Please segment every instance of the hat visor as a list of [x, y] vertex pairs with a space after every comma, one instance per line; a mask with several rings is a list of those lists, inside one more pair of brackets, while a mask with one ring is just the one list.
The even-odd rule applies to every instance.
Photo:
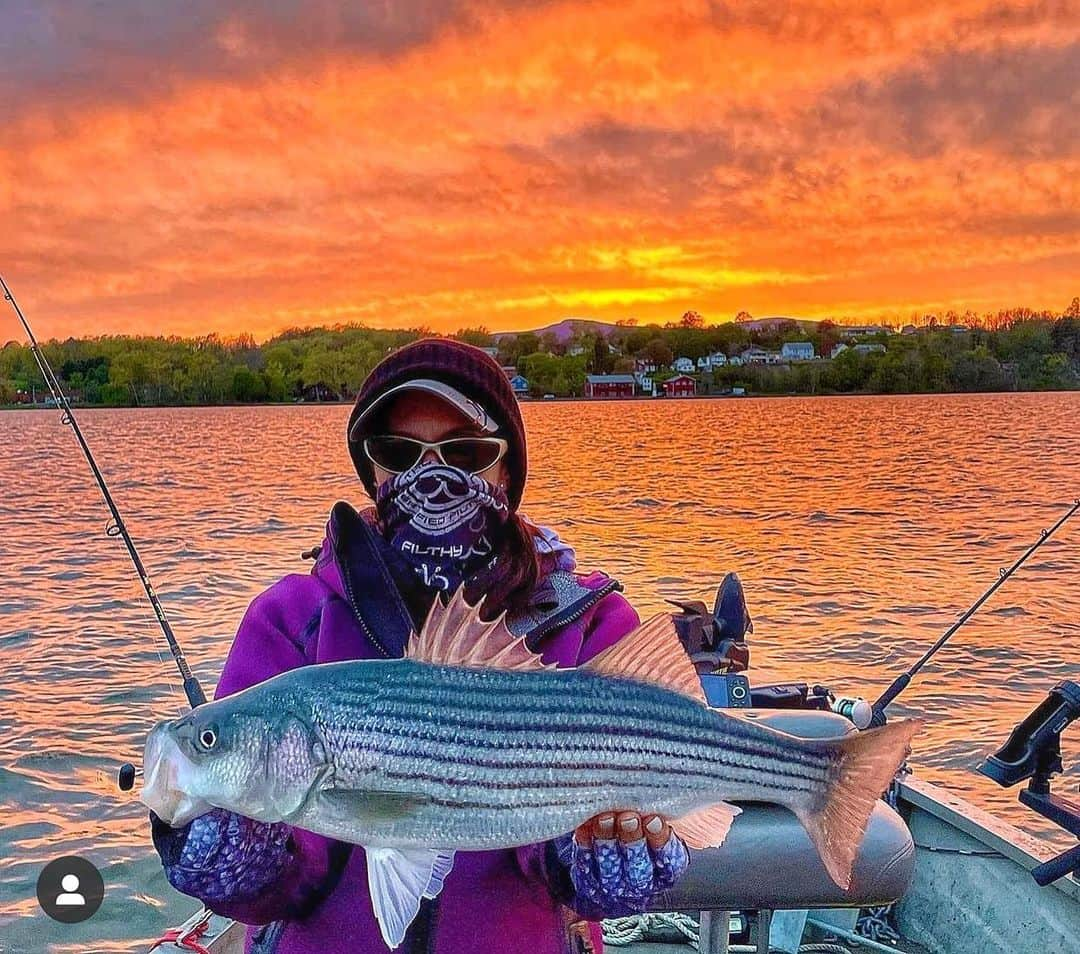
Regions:
[[384, 407], [389, 400], [407, 391], [419, 391], [440, 399], [458, 411], [469, 421], [474, 424], [484, 433], [490, 434], [498, 431], [498, 424], [488, 414], [484, 408], [452, 386], [432, 379], [415, 379], [398, 385], [379, 395], [362, 413], [352, 425], [348, 437], [350, 442], [359, 442], [366, 435], [366, 425], [370, 423], [378, 410]]

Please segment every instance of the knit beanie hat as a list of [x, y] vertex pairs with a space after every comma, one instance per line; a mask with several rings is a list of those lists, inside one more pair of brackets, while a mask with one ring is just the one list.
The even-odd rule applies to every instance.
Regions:
[[478, 421], [490, 418], [509, 445], [505, 460], [508, 477], [507, 493], [512, 512], [517, 509], [523, 493], [527, 470], [525, 431], [517, 399], [503, 370], [493, 358], [479, 348], [451, 339], [431, 338], [416, 341], [391, 353], [372, 370], [362, 385], [348, 423], [347, 436], [350, 455], [356, 470], [370, 496], [375, 497], [375, 486], [372, 466], [363, 449], [363, 437], [370, 436], [365, 427], [369, 411], [392, 389], [416, 380], [440, 382], [458, 391], [478, 407], [472, 407]]

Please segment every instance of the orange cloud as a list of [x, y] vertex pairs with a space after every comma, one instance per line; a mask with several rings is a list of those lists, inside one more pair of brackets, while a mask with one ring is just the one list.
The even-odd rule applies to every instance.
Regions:
[[132, 0], [97, 20], [80, 15], [85, 3], [26, 3], [0, 47], [0, 93], [17, 107], [0, 134], [0, 265], [45, 335], [133, 332], [270, 334], [292, 324], [358, 321], [382, 325], [529, 327], [571, 314], [669, 320], [690, 306], [720, 321], [740, 310], [827, 316], [890, 314], [951, 307], [1064, 306], [1080, 273], [1080, 114], [1075, 99], [1080, 30], [1066, 3], [916, 2], [836, 3], [484, 3], [380, 5], [282, 3], [271, 18], [247, 2], [194, 3], [184, 19], [149, 13]]

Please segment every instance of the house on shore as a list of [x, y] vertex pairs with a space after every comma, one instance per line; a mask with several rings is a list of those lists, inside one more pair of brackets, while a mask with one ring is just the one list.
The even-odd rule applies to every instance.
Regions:
[[710, 371], [716, 368], [723, 367], [728, 364], [728, 358], [726, 354], [722, 352], [717, 352], [702, 357], [697, 360], [697, 369], [702, 372]]
[[815, 356], [814, 345], [810, 342], [788, 342], [783, 344], [781, 350], [781, 358], [786, 361], [804, 361], [813, 360]]
[[839, 343], [831, 350], [830, 357], [834, 359], [844, 352], [850, 350], [860, 355], [864, 356], [873, 353], [884, 353], [886, 349], [885, 345], [880, 343], [864, 343], [851, 345], [843, 343]]
[[529, 389], [529, 382], [525, 377], [519, 374], [515, 374], [515, 376], [511, 378], [509, 382], [515, 395], [519, 397], [528, 395]]
[[838, 330], [843, 337], [850, 338], [883, 334], [888, 335], [894, 333], [890, 327], [882, 325], [867, 325], [863, 326], [855, 325], [849, 326], [839, 326]]
[[665, 397], [692, 397], [696, 395], [696, 381], [689, 375], [685, 374], [681, 374], [665, 380], [662, 386]]
[[695, 365], [692, 359], [685, 357], [679, 357], [674, 360], [672, 367], [675, 371], [681, 374], [691, 374], [695, 369]]
[[635, 371], [633, 375], [638, 391], [643, 395], [655, 396], [655, 384], [651, 375], [640, 371]]
[[606, 375], [587, 375], [585, 385], [585, 398], [626, 398], [635, 396], [635, 377], [630, 374], [608, 374]]
[[746, 365], [755, 364], [779, 364], [782, 358], [778, 352], [774, 352], [755, 346], [744, 350], [741, 354], [742, 364]]

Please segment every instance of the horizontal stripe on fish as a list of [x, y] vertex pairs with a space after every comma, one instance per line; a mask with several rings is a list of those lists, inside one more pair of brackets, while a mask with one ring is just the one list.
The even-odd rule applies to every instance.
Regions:
[[[625, 717], [613, 725], [610, 714], [592, 724], [570, 724], [538, 730], [535, 725], [506, 726], [481, 713], [475, 716], [444, 711], [438, 724], [421, 721], [421, 712], [410, 713], [410, 705], [404, 705], [397, 711], [372, 720], [357, 733], [357, 748], [377, 738], [427, 741], [503, 751], [518, 749], [531, 755], [525, 764], [535, 764], [545, 753], [556, 754], [574, 751], [604, 752], [604, 758], [621, 751], [641, 752], [661, 757], [700, 758], [716, 764], [763, 770], [771, 770], [792, 778], [818, 777], [828, 770], [831, 760], [827, 754], [775, 743], [767, 736], [761, 739], [734, 735], [715, 725], [703, 727], [705, 738], [696, 738], [684, 728], [656, 726], [651, 720]], [[348, 729], [327, 726], [328, 735], [348, 735]], [[796, 766], [792, 764], [792, 752], [802, 757]]]
[[[523, 681], [519, 676], [485, 670], [459, 670], [403, 664], [401, 668], [387, 673], [388, 678], [373, 684], [374, 690], [356, 694], [344, 693], [347, 705], [361, 707], [372, 713], [393, 712], [400, 707], [412, 714], [419, 708], [429, 717], [433, 706], [442, 714], [455, 711], [482, 712], [496, 724], [510, 726], [508, 719], [514, 717], [527, 723], [533, 713], [555, 722], [573, 722], [592, 717], [627, 717], [619, 703], [629, 703], [648, 712], [648, 720], [686, 733], [694, 727], [713, 728], [719, 715], [692, 701], [658, 688], [631, 681], [607, 679], [575, 670], [536, 674]], [[732, 735], [774, 739], [778, 735], [733, 717], [728, 729]], [[603, 693], [569, 693], [567, 689], [602, 688]], [[801, 747], [792, 746], [789, 754], [796, 759], [807, 756]], [[506, 696], [492, 695], [492, 689], [507, 688]]]
[[[529, 802], [532, 807], [554, 803], [550, 795], [581, 790], [594, 790], [599, 793], [633, 789], [660, 792], [671, 791], [689, 792], [686, 782], [690, 777], [703, 781], [715, 781], [702, 773], [686, 772], [681, 777], [663, 781], [656, 779], [654, 770], [642, 770], [639, 776], [629, 779], [614, 773], [606, 776], [600, 773], [586, 779], [562, 780], [543, 783], [516, 777], [509, 781], [468, 781], [458, 778], [448, 778], [442, 774], [429, 775], [404, 770], [381, 773], [382, 778], [413, 783], [433, 783], [431, 787], [424, 785], [418, 786], [416, 791], [434, 795], [441, 788], [446, 790], [444, 804], [465, 807], [466, 803], [494, 809], [508, 809], [522, 806], [522, 802]], [[754, 782], [763, 789], [791, 791], [791, 786], [784, 782]], [[502, 794], [485, 799], [474, 793], [497, 793], [509, 793], [512, 797]], [[703, 795], [709, 794], [712, 789], [698, 784], [695, 789]]]
[[[813, 782], [823, 780], [828, 772], [828, 759], [823, 756], [819, 771], [793, 772], [786, 766], [763, 756], [756, 765], [722, 750], [689, 743], [677, 748], [657, 748], [641, 745], [615, 751], [590, 745], [541, 745], [530, 740], [511, 743], [494, 737], [485, 746], [474, 740], [449, 745], [436, 731], [424, 738], [415, 733], [398, 735], [375, 733], [355, 747], [364, 754], [364, 765], [369, 771], [372, 767], [371, 756], [385, 755], [400, 761], [426, 759], [430, 766], [425, 774], [438, 775], [438, 765], [458, 764], [495, 770], [499, 773], [554, 770], [573, 771], [608, 768], [654, 772], [669, 771], [677, 776], [692, 775], [718, 784], [734, 770], [760, 776], [766, 785], [770, 777], [777, 777], [799, 789], [808, 788]], [[518, 758], [506, 757], [516, 751]]]
[[[630, 731], [676, 741], [705, 733], [725, 739], [732, 748], [756, 752], [766, 749], [809, 764], [818, 764], [820, 754], [777, 733], [762, 729], [736, 717], [724, 717], [695, 705], [690, 710], [680, 707], [656, 708], [639, 715], [606, 707], [595, 707], [575, 703], [561, 708], [558, 701], [549, 699], [546, 707], [539, 698], [534, 710], [510, 703], [504, 706], [481, 699], [469, 699], [456, 706], [445, 700], [439, 706], [437, 691], [430, 699], [404, 696], [398, 699], [375, 702], [369, 699], [365, 705], [363, 725], [379, 721], [432, 722], [433, 706], [438, 708], [436, 724], [470, 729], [496, 727], [503, 732], [537, 731], [536, 716], [544, 716], [544, 734], [588, 731], [617, 732]], [[329, 716], [337, 707], [333, 701], [318, 701], [315, 710]], [[339, 725], [341, 720], [322, 718], [320, 722]], [[694, 720], [695, 710], [705, 715]]]

